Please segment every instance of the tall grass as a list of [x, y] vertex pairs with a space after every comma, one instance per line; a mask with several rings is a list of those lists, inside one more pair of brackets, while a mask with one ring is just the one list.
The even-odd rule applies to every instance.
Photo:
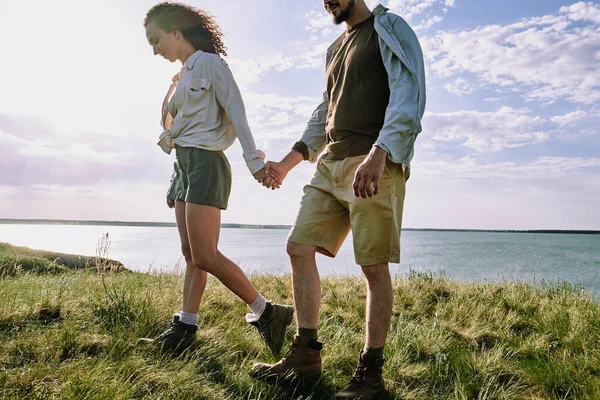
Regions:
[[[191, 350], [179, 356], [170, 356], [135, 346], [137, 338], [158, 334], [180, 306], [182, 276], [175, 274], [152, 274], [77, 271], [47, 275], [22, 273], [0, 279], [0, 397], [4, 399], [160, 399], [328, 399], [350, 379], [363, 343], [364, 329], [365, 285], [361, 278], [324, 278], [322, 282], [323, 302], [320, 317], [320, 338], [324, 343], [324, 375], [316, 385], [292, 384], [273, 386], [252, 379], [248, 373], [255, 360], [276, 361], [261, 342], [259, 336], [242, 318], [247, 308], [216, 280], [210, 279], [201, 309], [197, 342]], [[600, 395], [600, 307], [582, 289], [565, 284], [534, 286], [517, 282], [507, 283], [468, 284], [453, 282], [443, 276], [412, 273], [408, 277], [394, 281], [394, 314], [385, 353], [386, 361], [384, 368], [389, 399], [599, 399]], [[291, 303], [290, 277], [255, 276], [251, 279], [266, 297], [280, 303]]]

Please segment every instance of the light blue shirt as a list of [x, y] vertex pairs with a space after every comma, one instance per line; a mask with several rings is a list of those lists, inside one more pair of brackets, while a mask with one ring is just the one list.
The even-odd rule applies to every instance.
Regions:
[[[417, 136], [422, 130], [421, 121], [425, 109], [426, 97], [425, 74], [423, 55], [420, 45], [415, 33], [405, 21], [399, 16], [389, 12], [384, 6], [378, 5], [373, 11], [375, 18], [375, 29], [379, 37], [380, 52], [388, 77], [390, 92], [390, 98], [385, 115], [384, 124], [374, 145], [379, 147], [386, 151], [390, 160], [395, 163], [403, 163], [406, 167], [406, 180], [410, 175], [410, 163], [414, 154], [414, 143]], [[326, 145], [326, 136], [325, 129], [329, 103], [326, 92], [324, 92], [322, 101], [317, 107], [308, 123], [301, 140], [309, 148], [309, 162], [315, 162]], [[329, 58], [332, 47], [326, 51]]]

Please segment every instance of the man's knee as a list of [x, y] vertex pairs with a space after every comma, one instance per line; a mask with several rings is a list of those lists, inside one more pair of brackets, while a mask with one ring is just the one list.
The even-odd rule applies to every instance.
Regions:
[[361, 268], [364, 275], [367, 280], [372, 281], [378, 281], [383, 279], [388, 280], [390, 279], [389, 267], [389, 263], [383, 263], [367, 266], [362, 266]]
[[314, 246], [305, 245], [292, 242], [288, 241], [286, 248], [287, 253], [292, 260], [306, 260], [311, 259], [315, 257], [316, 249]]

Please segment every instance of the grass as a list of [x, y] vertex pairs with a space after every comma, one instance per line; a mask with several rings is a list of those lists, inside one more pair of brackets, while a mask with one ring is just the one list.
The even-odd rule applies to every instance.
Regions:
[[26, 272], [40, 274], [58, 274], [67, 272], [71, 270], [88, 269], [114, 270], [121, 271], [126, 270], [120, 262], [108, 259], [104, 256], [110, 246], [110, 242], [107, 236], [101, 238], [98, 244], [99, 254], [94, 257], [76, 255], [46, 251], [14, 246], [7, 243], [0, 243], [0, 278], [7, 276], [13, 276], [22, 272]]
[[[7, 399], [273, 399], [328, 399], [347, 382], [354, 369], [364, 336], [365, 287], [362, 279], [326, 277], [322, 280], [323, 302], [320, 317], [320, 338], [324, 343], [324, 375], [317, 385], [292, 384], [273, 386], [252, 379], [248, 373], [255, 360], [276, 361], [261, 342], [258, 335], [243, 319], [247, 307], [214, 279], [210, 279], [201, 309], [197, 342], [192, 350], [175, 357], [134, 346], [136, 339], [161, 333], [173, 313], [179, 309], [182, 278], [180, 274], [99, 273], [87, 270], [46, 274], [19, 272], [0, 279], [0, 398]], [[390, 399], [600, 399], [600, 307], [589, 294], [567, 284], [533, 286], [517, 282], [478, 284], [456, 283], [442, 276], [412, 273], [408, 277], [394, 281], [394, 314], [385, 353], [385, 375]], [[291, 304], [290, 277], [253, 276], [252, 280], [268, 299]]]

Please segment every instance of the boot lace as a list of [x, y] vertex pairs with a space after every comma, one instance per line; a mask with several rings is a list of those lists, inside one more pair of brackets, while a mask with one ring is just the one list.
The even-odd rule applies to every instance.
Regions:
[[294, 358], [299, 351], [300, 349], [299, 345], [298, 347], [295, 343], [291, 345], [291, 346], [285, 355], [283, 356], [282, 361], [286, 361]]
[[367, 370], [367, 366], [361, 362], [360, 361], [355, 371], [351, 380], [351, 384], [352, 382], [360, 387], [364, 384], [366, 377]]
[[260, 325], [258, 328], [259, 334], [264, 338], [269, 341], [271, 337], [270, 332], [267, 326], [265, 325]]

